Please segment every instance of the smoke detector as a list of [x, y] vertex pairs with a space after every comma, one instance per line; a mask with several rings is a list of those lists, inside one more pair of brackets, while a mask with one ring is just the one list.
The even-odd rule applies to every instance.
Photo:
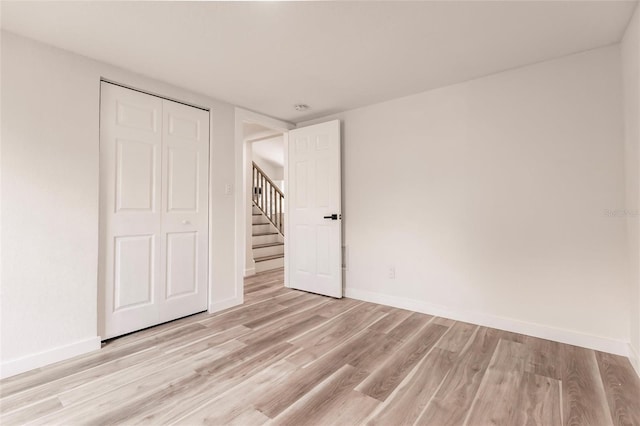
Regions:
[[302, 104], [295, 104], [294, 107], [296, 111], [306, 111], [311, 108], [308, 106], [310, 105]]

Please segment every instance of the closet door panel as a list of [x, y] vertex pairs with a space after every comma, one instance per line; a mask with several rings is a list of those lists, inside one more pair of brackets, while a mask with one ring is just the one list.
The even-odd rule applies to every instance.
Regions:
[[102, 338], [109, 338], [153, 325], [158, 323], [157, 290], [163, 281], [163, 270], [161, 266], [162, 211], [161, 207], [162, 99], [106, 83], [101, 84], [100, 157], [100, 225], [99, 297], [100, 305], [99, 331]]
[[167, 100], [163, 100], [163, 202], [162, 209], [163, 237], [164, 242], [162, 256], [166, 266], [166, 284], [163, 294], [164, 307], [162, 311], [165, 318], [181, 316], [207, 309], [208, 245], [208, 176], [209, 141], [209, 116], [208, 112]]

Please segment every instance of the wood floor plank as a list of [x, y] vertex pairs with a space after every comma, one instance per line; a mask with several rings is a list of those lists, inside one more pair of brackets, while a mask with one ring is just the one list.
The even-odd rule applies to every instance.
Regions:
[[[145, 340], [111, 350], [107, 350], [101, 351], [95, 354], [87, 355], [68, 362], [61, 363], [43, 371], [38, 375], [29, 377], [24, 380], [3, 385], [0, 390], [0, 395], [3, 397], [57, 380], [65, 377], [133, 354], [150, 348], [157, 344], [158, 341], [164, 341], [164, 336]], [[177, 335], [194, 332], [203, 328], [198, 324], [193, 324], [170, 334]]]
[[634, 372], [629, 360], [619, 356], [599, 352], [595, 353], [599, 369], [600, 375], [602, 381], [610, 412], [614, 425], [640, 425], [640, 379]]
[[447, 331], [447, 327], [436, 324], [427, 324], [398, 349], [397, 353], [386, 361], [380, 368], [376, 370], [360, 385], [355, 389], [361, 392], [381, 401], [384, 401], [400, 383], [404, 378], [442, 336]]
[[[285, 360], [281, 360], [264, 369], [237, 386], [224, 393], [218, 394], [199, 407], [180, 418], [172, 417], [176, 422], [182, 424], [228, 424], [239, 417], [248, 407], [252, 407], [253, 400], [258, 396], [269, 391], [272, 387], [285, 380], [297, 367]], [[142, 423], [159, 424], [168, 422], [172, 420], [171, 416], [161, 412], [152, 416], [146, 417]], [[260, 417], [269, 418], [260, 413]]]
[[499, 340], [497, 330], [479, 327], [471, 338], [471, 342], [459, 357], [437, 392], [418, 419], [418, 424], [441, 425], [461, 425], [464, 421], [482, 380]]
[[275, 417], [272, 424], [277, 425], [287, 425], [296, 426], [302, 424], [325, 424], [323, 420], [326, 415], [340, 405], [345, 396], [353, 391], [354, 387], [363, 380], [368, 373], [358, 369], [349, 365], [345, 365], [316, 386], [308, 393], [289, 407], [286, 411]]
[[562, 344], [555, 342], [543, 339], [527, 336], [523, 336], [522, 342], [526, 345], [532, 354], [530, 367], [527, 371], [531, 372], [537, 375], [552, 378], [558, 380], [562, 380], [561, 372], [562, 368], [561, 355], [561, 348]]
[[171, 373], [175, 370], [179, 372], [184, 371], [189, 372], [205, 363], [222, 357], [233, 351], [246, 346], [240, 342], [232, 340], [210, 348], [197, 345], [201, 350], [184, 351], [150, 359], [142, 367], [125, 369], [86, 384], [58, 394], [59, 398], [65, 407], [76, 406], [105, 393], [115, 389], [128, 387], [146, 378], [167, 370]]
[[258, 330], [239, 338], [239, 340], [249, 345], [267, 345], [286, 340], [291, 340], [325, 323], [327, 319], [318, 315], [310, 315], [311, 310], [307, 310], [282, 319], [273, 323], [271, 327]]
[[31, 420], [62, 409], [62, 403], [55, 397], [46, 397], [27, 407], [27, 409], [9, 412], [5, 412], [3, 407], [3, 412], [0, 416], [0, 422], [3, 426], [22, 425]]
[[409, 337], [413, 336], [415, 332], [424, 326], [428, 322], [434, 317], [432, 316], [414, 312], [386, 334], [392, 338], [400, 340], [405, 340]]
[[82, 425], [87, 424], [138, 424], [161, 425], [222, 424], [248, 426], [274, 423], [318, 426], [376, 424], [393, 426], [409, 424], [442, 426], [467, 424], [578, 425], [640, 425], [640, 381], [625, 358], [517, 334], [350, 299], [334, 299], [283, 287], [283, 269], [247, 277], [245, 303], [214, 314], [201, 313], [107, 341], [100, 350], [0, 381], [0, 424]]
[[[248, 408], [239, 413], [236, 417], [223, 424], [226, 426], [242, 426], [253, 425], [257, 426], [261, 425], [266, 424], [271, 420], [259, 411], [252, 408]], [[221, 424], [214, 421], [210, 422], [205, 421], [205, 424], [212, 426], [217, 426]]]
[[274, 312], [286, 309], [286, 306], [278, 305], [267, 300], [249, 306], [244, 310], [238, 310], [228, 313], [220, 315], [216, 315], [206, 320], [201, 321], [200, 324], [213, 330], [220, 331], [238, 325], [242, 325], [246, 322], [251, 321]]
[[334, 349], [323, 357], [316, 360], [307, 367], [296, 370], [284, 383], [274, 388], [271, 393], [261, 396], [254, 405], [259, 410], [270, 418], [274, 418], [306, 394], [317, 385], [343, 366], [361, 354], [368, 351], [377, 344], [383, 334], [366, 330]]
[[204, 385], [191, 388], [173, 398], [164, 401], [160, 409], [144, 410], [131, 417], [128, 422], [133, 423], [167, 424], [174, 423], [183, 423], [182, 418], [197, 412], [196, 416], [201, 415], [210, 416], [206, 407], [201, 411], [206, 404], [231, 391], [236, 387], [245, 385], [249, 379], [279, 363], [295, 348], [285, 341], [269, 348], [255, 356], [238, 363], [232, 368], [221, 371], [213, 375], [203, 375], [207, 380]]
[[560, 424], [559, 382], [553, 379], [545, 378], [528, 373], [527, 369], [531, 363], [532, 354], [524, 344], [519, 343], [508, 340], [500, 339], [488, 368], [483, 379], [466, 421], [466, 425], [506, 424], [526, 424], [525, 420], [532, 421], [540, 417], [544, 424]]
[[[148, 348], [148, 349], [138, 352], [126, 357], [121, 358], [102, 364], [90, 369], [80, 371], [75, 374], [71, 374], [28, 389], [22, 392], [16, 393], [2, 399], [2, 412], [9, 412], [29, 406], [35, 401], [45, 399], [71, 389], [81, 386], [86, 383], [95, 381], [105, 377], [110, 377], [112, 373], [120, 371], [146, 361], [160, 351], [155, 348]], [[148, 353], [155, 350], [154, 354]], [[48, 406], [52, 408], [55, 404]]]
[[349, 364], [360, 369], [371, 372], [383, 365], [391, 358], [404, 343], [404, 342], [387, 335], [383, 335], [378, 339], [378, 343], [369, 351], [361, 353], [357, 356], [351, 358]]
[[253, 330], [268, 326], [275, 321], [276, 321], [281, 319], [317, 306], [325, 303], [322, 299], [315, 298], [309, 299], [302, 300], [294, 304], [288, 305], [283, 309], [246, 322], [242, 325]]
[[563, 419], [565, 425], [574, 426], [589, 424], [603, 426], [612, 424], [612, 419], [594, 351], [569, 345], [562, 345], [562, 385]]
[[413, 312], [401, 309], [394, 309], [384, 317], [370, 326], [369, 328], [375, 331], [383, 333], [387, 333], [396, 327], [402, 322], [408, 318]]
[[368, 424], [373, 425], [413, 425], [424, 409], [453, 365], [454, 353], [436, 347], [423, 359], [389, 397], [372, 415]]
[[519, 397], [514, 405], [517, 409], [518, 415], [517, 423], [525, 425], [562, 425], [561, 405], [560, 401], [561, 385], [561, 381], [529, 372], [525, 372], [523, 375]]
[[460, 353], [471, 338], [479, 326], [467, 323], [459, 322], [454, 322], [454, 323], [439, 342], [435, 345], [439, 348], [454, 353]]
[[329, 425], [348, 426], [364, 424], [366, 419], [370, 413], [374, 412], [381, 403], [376, 399], [370, 397], [357, 391], [353, 390], [344, 396], [338, 405], [324, 414], [319, 425]]
[[367, 304], [360, 304], [353, 307], [342, 314], [334, 317], [328, 320], [322, 325], [307, 333], [294, 339], [290, 340], [292, 344], [303, 348], [317, 356], [324, 354], [330, 349], [340, 344], [348, 339], [387, 314], [380, 311], [375, 305]]

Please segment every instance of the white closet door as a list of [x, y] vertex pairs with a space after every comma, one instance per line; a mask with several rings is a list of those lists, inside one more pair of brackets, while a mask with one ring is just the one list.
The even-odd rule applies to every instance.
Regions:
[[167, 100], [163, 100], [162, 209], [162, 262], [164, 266], [165, 284], [161, 291], [163, 304], [161, 310], [162, 321], [167, 321], [207, 309], [208, 243], [208, 195], [209, 117], [208, 112]]
[[100, 334], [103, 340], [207, 309], [207, 252], [208, 112], [107, 83], [101, 83], [100, 162], [100, 302]]

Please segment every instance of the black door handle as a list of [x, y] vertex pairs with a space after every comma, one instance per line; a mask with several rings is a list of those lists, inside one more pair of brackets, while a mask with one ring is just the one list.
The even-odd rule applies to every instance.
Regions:
[[331, 214], [333, 215], [325, 216], [324, 215], [324, 219], [339, 220], [337, 219], [341, 218], [341, 215], [335, 214]]

